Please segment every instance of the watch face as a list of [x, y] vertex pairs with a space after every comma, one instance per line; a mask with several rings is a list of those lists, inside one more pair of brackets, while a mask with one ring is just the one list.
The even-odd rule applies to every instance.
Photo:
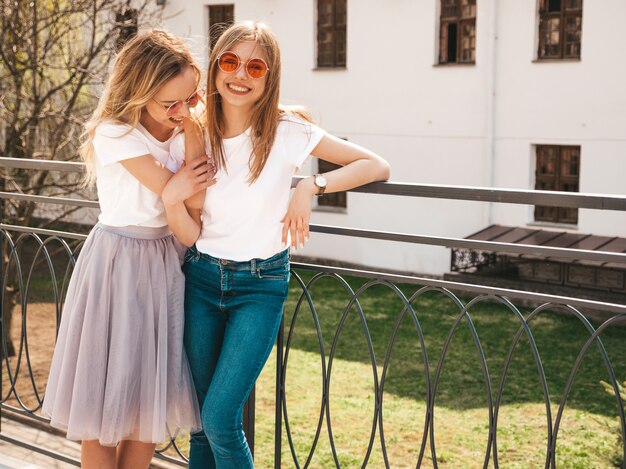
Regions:
[[318, 175], [315, 179], [315, 184], [319, 187], [326, 187], [327, 183], [327, 182], [326, 178], [320, 175]]

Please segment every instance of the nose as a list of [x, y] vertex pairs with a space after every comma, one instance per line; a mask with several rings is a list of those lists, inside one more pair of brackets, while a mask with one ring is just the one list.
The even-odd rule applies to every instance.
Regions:
[[190, 117], [190, 108], [188, 104], [183, 102], [183, 105], [181, 106], [178, 114], [182, 117]]
[[246, 70], [246, 63], [240, 63], [239, 68], [235, 71], [235, 75], [240, 79], [247, 79], [248, 77]]

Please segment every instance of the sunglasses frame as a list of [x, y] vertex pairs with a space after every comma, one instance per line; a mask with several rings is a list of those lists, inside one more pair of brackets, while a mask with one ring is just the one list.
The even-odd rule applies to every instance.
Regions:
[[[218, 68], [224, 73], [229, 74], [236, 73], [244, 65], [246, 73], [251, 79], [260, 79], [266, 76], [269, 71], [271, 70], [265, 60], [259, 57], [253, 57], [246, 61], [242, 61], [240, 57], [235, 52], [231, 51], [223, 51], [218, 57], [216, 61]], [[222, 57], [227, 54], [233, 55], [237, 59], [238, 63], [237, 67], [232, 71], [225, 71], [220, 64]], [[258, 77], [253, 77], [250, 73], [248, 69], [249, 63], [256, 60], [259, 61], [265, 65], [265, 70], [262, 76]]]
[[[206, 91], [202, 88], [199, 88], [186, 99], [184, 100], [179, 100], [172, 103], [168, 106], [164, 105], [165, 104], [160, 103], [154, 99], [152, 99], [163, 107], [167, 116], [171, 117], [177, 114], [177, 111], [170, 113], [170, 112], [174, 107], [185, 104], [189, 108], [193, 108], [201, 101], [204, 96]], [[198, 95], [198, 100], [192, 105], [188, 102], [195, 96], [193, 95]]]

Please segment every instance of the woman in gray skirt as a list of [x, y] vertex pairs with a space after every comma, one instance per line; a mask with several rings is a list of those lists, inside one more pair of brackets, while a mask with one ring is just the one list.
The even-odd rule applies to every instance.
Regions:
[[[188, 111], [202, 98], [199, 69], [188, 49], [179, 39], [165, 32], [155, 30], [141, 34], [128, 42], [120, 52], [96, 110], [86, 126], [86, 139], [81, 150], [91, 181], [95, 179], [101, 210], [98, 223], [91, 232], [77, 261], [68, 290], [49, 377], [43, 408], [52, 425], [66, 431], [69, 439], [82, 441], [82, 468], [148, 468], [156, 444], [179, 432], [193, 432], [200, 428], [197, 403], [183, 344], [184, 318], [184, 276], [181, 270], [182, 246], [175, 241], [168, 227], [160, 193], [173, 174], [168, 163], [170, 142], [183, 126], [193, 129]], [[204, 156], [189, 162], [175, 177], [190, 205], [197, 199], [202, 203], [205, 189], [212, 184], [213, 171]]]

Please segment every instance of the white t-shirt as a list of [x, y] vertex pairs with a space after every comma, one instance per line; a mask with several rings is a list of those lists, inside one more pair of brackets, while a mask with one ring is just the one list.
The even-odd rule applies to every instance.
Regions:
[[161, 227], [167, 225], [164, 206], [160, 196], [151, 191], [123, 167], [120, 161], [149, 154], [174, 172], [177, 168], [176, 162], [170, 159], [170, 146], [177, 132], [175, 131], [167, 141], [161, 142], [154, 137], [140, 124], [134, 128], [128, 125], [112, 121], [108, 121], [98, 125], [93, 142], [96, 158], [96, 183], [101, 212], [98, 219], [101, 223], [112, 226], [128, 226], [133, 225], [151, 227]]
[[[222, 167], [216, 175], [217, 183], [207, 190], [202, 215], [202, 231], [195, 245], [199, 251], [215, 257], [237, 261], [247, 261], [255, 258], [266, 259], [283, 250], [281, 239], [283, 225], [280, 221], [287, 211], [292, 177], [326, 133], [322, 129], [294, 116], [283, 116], [278, 126], [275, 141], [267, 161], [258, 179], [252, 184], [248, 184], [249, 171], [249, 161], [252, 150], [250, 129], [238, 136], [223, 140], [226, 163], [226, 172]], [[172, 157], [180, 165], [184, 159], [184, 136], [177, 136], [171, 146]]]

